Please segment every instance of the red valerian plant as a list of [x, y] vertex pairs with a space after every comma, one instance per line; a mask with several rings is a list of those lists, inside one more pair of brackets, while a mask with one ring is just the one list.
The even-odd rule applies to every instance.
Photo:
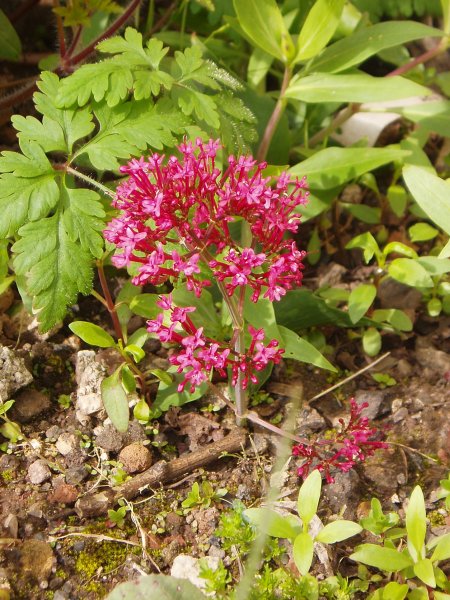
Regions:
[[[277, 178], [263, 176], [266, 165], [246, 156], [228, 158], [228, 166], [223, 173], [216, 165], [216, 156], [221, 142], [212, 140], [205, 144], [199, 138], [194, 144], [186, 141], [179, 146], [180, 157], [154, 154], [146, 159], [132, 160], [120, 170], [129, 176], [118, 186], [114, 205], [122, 212], [105, 229], [105, 238], [119, 248], [112, 261], [118, 268], [138, 262], [138, 273], [132, 281], [137, 285], [185, 282], [187, 288], [200, 298], [203, 289], [216, 281], [232, 318], [233, 336], [229, 342], [219, 342], [205, 337], [202, 327], [197, 328], [189, 317], [194, 307], [175, 307], [170, 296], [160, 297], [159, 306], [165, 311], [147, 324], [149, 330], [162, 340], [179, 344], [181, 350], [171, 357], [171, 362], [186, 376], [179, 388], [181, 392], [188, 383], [191, 390], [209, 378], [212, 368], [224, 375], [227, 369], [231, 370], [238, 418], [246, 412], [246, 389], [250, 381], [257, 382], [255, 373], [271, 363], [278, 363], [283, 353], [276, 339], [264, 344], [264, 331], [248, 327], [251, 343], [245, 348], [243, 312], [247, 289], [251, 290], [250, 299], [256, 303], [261, 296], [272, 301], [279, 300], [290, 288], [301, 285], [304, 253], [298, 250], [294, 241], [285, 239], [285, 233], [296, 234], [300, 219], [297, 208], [306, 202], [308, 194], [306, 180], [293, 180], [284, 172]], [[242, 229], [249, 241], [243, 246], [232, 236], [230, 225], [237, 220], [243, 224]]]
[[292, 447], [292, 455], [305, 459], [297, 470], [299, 477], [306, 478], [310, 470], [317, 469], [324, 474], [328, 483], [332, 483], [334, 479], [331, 474], [331, 470], [339, 470], [346, 473], [358, 463], [362, 462], [368, 457], [372, 456], [377, 449], [389, 447], [386, 443], [373, 438], [379, 433], [376, 428], [370, 427], [368, 418], [360, 414], [367, 407], [368, 403], [359, 404], [352, 398], [350, 402], [350, 417], [347, 425], [343, 419], [339, 420], [341, 427], [340, 431], [336, 431], [326, 439], [317, 439], [308, 444], [298, 444]]

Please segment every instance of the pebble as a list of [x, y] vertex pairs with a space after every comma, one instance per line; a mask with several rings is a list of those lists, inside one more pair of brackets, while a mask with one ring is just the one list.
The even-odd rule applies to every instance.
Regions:
[[41, 584], [47, 581], [52, 571], [54, 560], [53, 552], [51, 546], [46, 542], [35, 539], [29, 539], [24, 541], [21, 547], [21, 563], [23, 570], [29, 574]]
[[376, 418], [379, 415], [382, 404], [385, 397], [385, 391], [379, 390], [358, 390], [355, 394], [355, 399], [358, 404], [366, 403], [369, 405], [361, 411], [361, 415], [371, 420]]
[[128, 473], [138, 473], [144, 471], [150, 467], [152, 463], [152, 454], [148, 448], [141, 443], [137, 442], [124, 447], [121, 451], [118, 457], [118, 461], [122, 463], [124, 470]]
[[88, 478], [89, 474], [84, 466], [75, 466], [67, 469], [65, 473], [65, 479], [66, 483], [73, 485], [80, 484]]
[[70, 505], [75, 503], [78, 497], [78, 492], [76, 487], [72, 485], [65, 483], [61, 483], [53, 492], [49, 497], [49, 502], [53, 503], [62, 504], [66, 504]]
[[47, 439], [51, 441], [56, 441], [62, 432], [62, 430], [59, 426], [55, 425], [53, 425], [47, 429], [45, 434]]
[[46, 462], [42, 459], [38, 459], [31, 464], [28, 469], [28, 477], [31, 483], [35, 485], [39, 485], [47, 480], [51, 477], [51, 472]]
[[49, 397], [45, 394], [37, 390], [31, 389], [27, 389], [18, 394], [15, 399], [15, 403], [11, 412], [11, 415], [13, 419], [21, 423], [27, 423], [49, 409], [51, 405]]
[[91, 350], [82, 350], [77, 353], [76, 368], [76, 380], [78, 385], [76, 405], [77, 417], [80, 422], [84, 421], [83, 417], [89, 416], [98, 412], [103, 408], [103, 403], [101, 397], [101, 384], [105, 376], [105, 369], [103, 365], [96, 361], [96, 353]]
[[58, 438], [55, 445], [58, 452], [64, 456], [69, 454], [79, 448], [79, 439], [76, 435], [72, 433], [64, 432]]
[[26, 367], [24, 359], [17, 355], [16, 352], [5, 346], [0, 346], [0, 400], [6, 402], [16, 391], [29, 384], [33, 381], [33, 377]]
[[215, 571], [219, 567], [220, 559], [215, 556], [207, 556], [201, 559], [195, 558], [188, 555], [181, 554], [176, 556], [171, 567], [171, 576], [176, 578], [189, 580], [194, 585], [201, 590], [205, 588], [207, 583], [205, 579], [200, 577], [200, 560], [205, 561], [210, 569]]
[[406, 419], [408, 415], [408, 410], [406, 407], [402, 407], [393, 414], [392, 419], [394, 423], [398, 423]]

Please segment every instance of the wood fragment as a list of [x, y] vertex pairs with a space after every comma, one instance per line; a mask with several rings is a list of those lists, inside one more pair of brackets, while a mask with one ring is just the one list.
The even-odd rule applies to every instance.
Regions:
[[128, 500], [135, 498], [143, 491], [178, 479], [193, 470], [207, 465], [215, 461], [225, 452], [231, 453], [240, 451], [245, 446], [247, 439], [247, 431], [242, 428], [235, 428], [227, 436], [196, 451], [186, 454], [170, 462], [160, 461], [142, 473], [136, 476], [117, 487], [102, 490], [101, 492], [88, 494], [82, 497], [76, 502], [75, 509], [80, 518], [93, 517], [103, 515], [121, 498]]

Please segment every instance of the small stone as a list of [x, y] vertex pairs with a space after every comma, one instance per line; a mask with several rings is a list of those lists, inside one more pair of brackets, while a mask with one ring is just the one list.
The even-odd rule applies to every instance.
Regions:
[[11, 412], [11, 417], [15, 420], [21, 423], [27, 423], [49, 409], [51, 404], [48, 396], [40, 391], [32, 389], [27, 389], [18, 394], [15, 399], [15, 403]]
[[247, 454], [250, 456], [257, 455], [261, 456], [263, 454], [268, 451], [269, 445], [268, 436], [267, 434], [255, 433], [253, 436], [253, 443], [250, 444], [247, 450]]
[[308, 406], [304, 406], [301, 410], [296, 422], [297, 424], [297, 433], [300, 435], [307, 433], [314, 433], [322, 430], [326, 428], [326, 422], [317, 410], [313, 408]]
[[358, 493], [361, 483], [356, 471], [352, 470], [346, 473], [338, 472], [333, 474], [334, 482], [327, 485], [324, 489], [325, 505], [331, 509], [334, 513], [339, 514], [343, 506], [347, 507], [345, 514], [345, 519], [353, 519], [356, 512], [358, 501]]
[[101, 384], [105, 376], [106, 371], [103, 365], [96, 361], [96, 355], [94, 351], [88, 350], [82, 350], [77, 353], [76, 372], [76, 380], [78, 385], [76, 406], [77, 418], [82, 421], [84, 417], [97, 413], [103, 408], [103, 404], [101, 396]]
[[128, 430], [122, 436], [122, 446], [126, 446], [135, 442], [139, 442], [147, 440], [147, 436], [145, 432], [144, 428], [135, 418], [129, 422]]
[[164, 562], [167, 566], [171, 566], [178, 555], [182, 547], [178, 539], [173, 539], [168, 545], [161, 549], [161, 556]]
[[395, 398], [392, 402], [391, 405], [391, 409], [392, 413], [394, 413], [398, 411], [403, 405], [403, 400], [399, 398]]
[[21, 564], [24, 572], [25, 572], [35, 579], [40, 584], [48, 580], [52, 570], [54, 559], [53, 551], [50, 545], [46, 542], [34, 539], [29, 539], [24, 542], [21, 548]]
[[9, 533], [9, 537], [13, 538], [17, 538], [18, 536], [18, 520], [16, 515], [12, 513], [9, 513], [6, 518], [4, 522], [4, 526], [6, 530], [7, 529]]
[[55, 425], [53, 425], [47, 429], [45, 434], [47, 439], [51, 441], [56, 441], [59, 436], [62, 432], [62, 430], [59, 426]]
[[118, 457], [118, 461], [122, 463], [124, 470], [128, 473], [136, 473], [144, 471], [150, 467], [152, 463], [152, 455], [148, 448], [139, 442], [131, 444], [122, 449]]
[[188, 555], [179, 554], [181, 555], [176, 556], [171, 567], [171, 576], [180, 579], [186, 579], [188, 580], [199, 589], [204, 589], [206, 586], [206, 580], [200, 577], [200, 560], [205, 561], [208, 567], [214, 571], [219, 567], [220, 559], [214, 556], [207, 556], [202, 559], [198, 559]]
[[75, 552], [80, 552], [84, 550], [86, 544], [84, 540], [78, 540], [74, 543], [73, 548]]
[[64, 579], [61, 577], [53, 577], [49, 582], [49, 586], [48, 586], [50, 590], [56, 590], [61, 587], [64, 583]]
[[31, 374], [26, 367], [23, 358], [19, 357], [14, 351], [7, 347], [0, 345], [0, 400], [6, 402], [16, 391], [32, 382], [33, 378]]
[[78, 485], [84, 481], [88, 478], [89, 474], [84, 466], [73, 466], [66, 470], [65, 477], [66, 483], [73, 485]]
[[388, 277], [383, 279], [382, 278], [378, 288], [377, 296], [381, 305], [381, 308], [394, 308], [404, 310], [406, 309], [415, 310], [419, 307], [422, 301], [422, 294], [414, 288], [401, 283], [391, 278]]
[[79, 448], [79, 439], [76, 435], [72, 433], [64, 432], [59, 436], [55, 445], [59, 453], [65, 456], [69, 454]]
[[450, 355], [446, 352], [437, 349], [425, 339], [418, 337], [416, 343], [416, 359], [421, 366], [426, 367], [434, 371], [440, 373], [443, 377], [446, 373], [450, 373]]
[[403, 407], [398, 410], [392, 415], [392, 419], [394, 423], [398, 423], [406, 419], [408, 415], [408, 409], [405, 407]]
[[166, 517], [165, 519], [166, 529], [168, 532], [178, 532], [180, 529], [183, 523], [183, 519], [181, 516], [174, 512], [169, 512]]
[[35, 485], [39, 485], [47, 480], [51, 477], [51, 472], [46, 462], [42, 459], [38, 459], [31, 464], [28, 469], [28, 477], [31, 483]]
[[94, 430], [95, 436], [96, 434], [95, 442], [97, 446], [108, 452], [119, 452], [123, 446], [123, 436], [111, 425], [105, 425]]
[[369, 405], [361, 411], [361, 415], [371, 420], [376, 418], [379, 415], [383, 401], [385, 397], [385, 392], [381, 390], [358, 390], [355, 394], [355, 399], [358, 404], [366, 403]]
[[54, 491], [49, 497], [49, 502], [53, 503], [62, 504], [66, 504], [70, 505], [75, 503], [78, 497], [78, 492], [76, 487], [72, 485], [64, 483], [61, 483]]
[[68, 596], [61, 590], [57, 590], [53, 596], [53, 600], [68, 600]]

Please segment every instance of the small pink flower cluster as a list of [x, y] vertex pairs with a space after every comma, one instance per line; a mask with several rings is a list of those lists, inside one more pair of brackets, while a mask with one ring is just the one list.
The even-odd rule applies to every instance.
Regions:
[[[306, 179], [292, 181], [284, 172], [272, 184], [272, 177], [263, 177], [262, 173], [267, 163], [258, 163], [251, 157], [229, 157], [227, 170], [223, 173], [214, 165], [220, 143], [214, 140], [204, 143], [199, 139], [195, 143], [185, 142], [178, 147], [182, 157], [170, 156], [164, 165], [164, 155], [154, 154], [147, 159], [132, 160], [120, 170], [130, 176], [118, 186], [114, 206], [121, 210], [121, 215], [112, 220], [104, 234], [106, 239], [117, 246], [120, 252], [113, 257], [115, 266], [124, 267], [133, 262], [140, 264], [138, 275], [132, 280], [137, 286], [149, 282], [158, 286], [170, 278], [184, 279], [189, 290], [200, 296], [203, 288], [212, 282], [202, 274], [199, 265], [200, 260], [208, 266], [214, 278], [222, 282], [230, 297], [238, 287], [249, 286], [253, 289], [252, 300], [256, 302], [263, 291], [266, 298], [278, 301], [291, 287], [301, 285], [304, 253], [296, 249], [295, 242], [282, 239], [286, 232], [296, 233], [300, 218], [296, 210], [298, 206], [305, 203], [308, 195]], [[229, 223], [243, 218], [249, 225], [252, 236], [251, 247], [240, 248], [231, 236]]]
[[337, 469], [343, 472], [348, 472], [356, 463], [363, 462], [367, 457], [372, 456], [377, 449], [389, 447], [385, 442], [379, 441], [373, 439], [378, 432], [376, 428], [371, 428], [367, 417], [361, 416], [363, 409], [367, 407], [368, 403], [357, 404], [353, 397], [350, 401], [350, 418], [347, 425], [340, 418], [341, 430], [329, 439], [314, 439], [311, 444], [298, 444], [293, 447], [292, 452], [294, 456], [302, 457], [304, 460], [297, 472], [300, 477], [306, 478], [311, 469], [317, 469], [325, 474], [326, 479], [331, 484], [334, 480], [330, 473], [332, 469]]
[[245, 354], [238, 354], [226, 343], [219, 343], [206, 337], [203, 332], [203, 327], [197, 328], [189, 317], [189, 313], [194, 311], [195, 307], [174, 307], [171, 294], [167, 296], [161, 296], [157, 304], [164, 310], [156, 319], [148, 321], [148, 330], [158, 336], [161, 341], [174, 342], [180, 345], [183, 349], [170, 357], [170, 362], [176, 366], [179, 373], [184, 372], [184, 379], [177, 388], [180, 393], [190, 382], [190, 392], [194, 391], [195, 387], [208, 380], [212, 369], [217, 370], [222, 376], [226, 376], [226, 370], [231, 368], [232, 378], [232, 385], [236, 384], [240, 372], [244, 375], [242, 385], [245, 390], [249, 382], [258, 383], [254, 371], [261, 371], [271, 362], [278, 364], [282, 358], [283, 350], [278, 348], [278, 341], [272, 340], [266, 347], [263, 342], [265, 332], [261, 329], [257, 330], [249, 325], [249, 331], [251, 338], [251, 343]]

